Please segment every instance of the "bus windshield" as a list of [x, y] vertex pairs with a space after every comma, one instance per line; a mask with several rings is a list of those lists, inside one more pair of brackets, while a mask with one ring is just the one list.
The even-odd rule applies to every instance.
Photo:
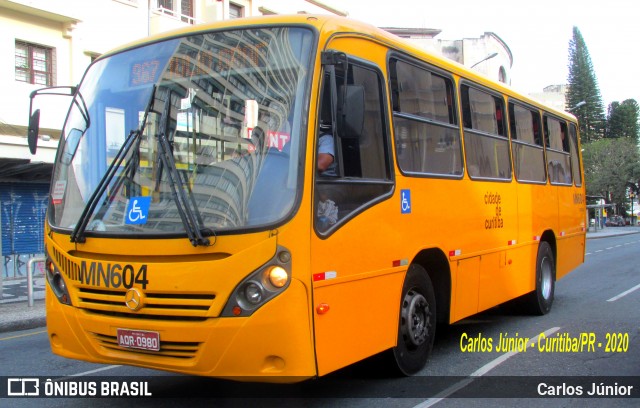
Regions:
[[287, 27], [264, 27], [252, 29], [201, 33], [133, 48], [100, 59], [90, 66], [77, 92], [65, 124], [54, 169], [49, 217], [52, 227], [92, 236], [113, 235], [210, 235], [223, 231], [264, 228], [286, 218], [295, 204], [301, 161], [298, 157], [303, 143], [303, 115], [306, 104], [313, 34], [307, 29]]

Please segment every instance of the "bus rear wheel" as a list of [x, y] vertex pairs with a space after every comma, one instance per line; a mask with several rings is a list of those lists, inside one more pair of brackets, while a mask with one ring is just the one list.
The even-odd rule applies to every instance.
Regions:
[[528, 312], [537, 315], [545, 315], [550, 311], [554, 300], [555, 282], [556, 273], [555, 268], [555, 262], [553, 252], [548, 242], [544, 241], [539, 245], [536, 263], [536, 287], [534, 291], [526, 295], [525, 300], [525, 306]]
[[410, 266], [404, 282], [401, 300], [397, 344], [392, 350], [393, 356], [398, 370], [404, 375], [411, 375], [417, 373], [425, 366], [433, 347], [436, 325], [436, 306], [434, 290], [431, 281], [424, 268], [415, 264]]

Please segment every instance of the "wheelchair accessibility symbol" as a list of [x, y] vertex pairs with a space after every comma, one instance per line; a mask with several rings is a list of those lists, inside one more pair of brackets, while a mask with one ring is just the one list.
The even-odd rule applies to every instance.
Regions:
[[147, 222], [147, 218], [151, 200], [151, 196], [141, 197], [131, 197], [128, 204], [126, 214], [125, 220], [125, 224], [144, 224]]
[[411, 213], [411, 193], [409, 189], [405, 189], [401, 190], [401, 213], [403, 214], [407, 214]]

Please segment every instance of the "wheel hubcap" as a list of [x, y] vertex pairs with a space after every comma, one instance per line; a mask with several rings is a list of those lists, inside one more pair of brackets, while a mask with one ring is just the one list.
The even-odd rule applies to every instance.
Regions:
[[431, 314], [429, 309], [429, 305], [424, 296], [413, 290], [411, 290], [406, 293], [403, 303], [402, 318], [402, 331], [403, 337], [409, 349], [414, 349], [425, 343], [429, 335], [430, 321]]
[[548, 300], [551, 296], [552, 280], [552, 270], [550, 261], [545, 257], [541, 263], [541, 293], [544, 299]]

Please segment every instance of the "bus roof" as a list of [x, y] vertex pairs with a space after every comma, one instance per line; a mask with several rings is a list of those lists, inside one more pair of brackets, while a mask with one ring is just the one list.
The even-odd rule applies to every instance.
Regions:
[[184, 28], [160, 33], [134, 41], [114, 49], [102, 55], [105, 57], [121, 51], [162, 40], [211, 31], [231, 28], [235, 29], [265, 25], [305, 25], [314, 27], [321, 35], [321, 40], [337, 35], [347, 35], [351, 34], [376, 40], [397, 51], [411, 56], [436, 66], [455, 75], [495, 90], [515, 99], [572, 121], [576, 120], [572, 114], [549, 106], [518, 92], [506, 84], [493, 80], [441, 55], [432, 52], [373, 25], [345, 17], [315, 14], [297, 14], [293, 15], [274, 15], [225, 20], [189, 26]]

